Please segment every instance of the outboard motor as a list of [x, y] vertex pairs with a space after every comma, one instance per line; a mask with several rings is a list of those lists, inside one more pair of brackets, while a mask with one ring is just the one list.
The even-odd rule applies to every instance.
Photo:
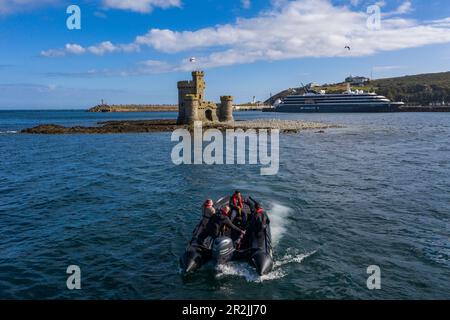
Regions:
[[226, 263], [232, 259], [234, 252], [235, 251], [233, 242], [231, 238], [227, 237], [219, 237], [214, 240], [212, 252], [213, 259], [219, 264], [223, 264]]

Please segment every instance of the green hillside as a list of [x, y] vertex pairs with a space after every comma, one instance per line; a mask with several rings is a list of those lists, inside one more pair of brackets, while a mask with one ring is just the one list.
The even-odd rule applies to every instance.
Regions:
[[[357, 89], [369, 92], [374, 92], [387, 97], [393, 101], [402, 101], [409, 105], [418, 105], [427, 106], [431, 103], [439, 103], [443, 101], [450, 103], [450, 72], [444, 72], [442, 73], [424, 74], [392, 78], [380, 79], [371, 81], [363, 87], [352, 87], [353, 90]], [[339, 83], [337, 84], [327, 84], [313, 88], [316, 90], [326, 90], [327, 93], [341, 93], [346, 90], [346, 83]], [[281, 92], [266, 101], [267, 104], [271, 103], [277, 99], [284, 97], [290, 94], [297, 93], [301, 94], [304, 92], [302, 88], [293, 88]]]
[[445, 101], [450, 103], [450, 72], [444, 72], [446, 73], [425, 74], [395, 78], [382, 79], [373, 81], [371, 83], [376, 89], [377, 93], [384, 95], [390, 99], [396, 101], [403, 101], [409, 105], [427, 105], [431, 103]]

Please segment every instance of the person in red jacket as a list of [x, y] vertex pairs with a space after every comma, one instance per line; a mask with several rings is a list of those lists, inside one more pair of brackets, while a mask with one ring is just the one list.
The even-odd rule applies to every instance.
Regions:
[[229, 206], [231, 210], [231, 221], [234, 221], [235, 217], [241, 220], [243, 224], [245, 224], [247, 219], [246, 215], [243, 209], [244, 205], [244, 200], [243, 202], [242, 196], [239, 190], [236, 190], [234, 194], [231, 197], [229, 202]]
[[245, 234], [245, 230], [240, 229], [240, 228], [233, 224], [229, 218], [230, 212], [230, 208], [227, 206], [223, 206], [219, 212], [215, 214], [211, 217], [203, 230], [199, 235], [197, 241], [201, 245], [203, 245], [206, 238], [210, 237], [214, 239], [222, 234], [225, 229], [228, 228], [237, 232], [243, 235]]

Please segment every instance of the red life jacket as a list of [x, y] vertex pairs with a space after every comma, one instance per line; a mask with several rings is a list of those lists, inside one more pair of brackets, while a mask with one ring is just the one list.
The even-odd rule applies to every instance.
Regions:
[[266, 215], [264, 214], [264, 210], [263, 208], [259, 208], [255, 210], [255, 213], [256, 217], [261, 217], [261, 221], [263, 226], [265, 226], [267, 223]]
[[241, 196], [238, 197], [237, 195], [233, 195], [232, 199], [233, 203], [233, 205], [242, 209], [243, 207], [243, 201]]

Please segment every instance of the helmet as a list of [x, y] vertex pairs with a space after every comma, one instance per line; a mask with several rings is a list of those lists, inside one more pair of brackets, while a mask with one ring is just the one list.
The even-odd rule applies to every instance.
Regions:
[[209, 199], [205, 201], [204, 206], [205, 207], [212, 207], [213, 205], [213, 200]]

